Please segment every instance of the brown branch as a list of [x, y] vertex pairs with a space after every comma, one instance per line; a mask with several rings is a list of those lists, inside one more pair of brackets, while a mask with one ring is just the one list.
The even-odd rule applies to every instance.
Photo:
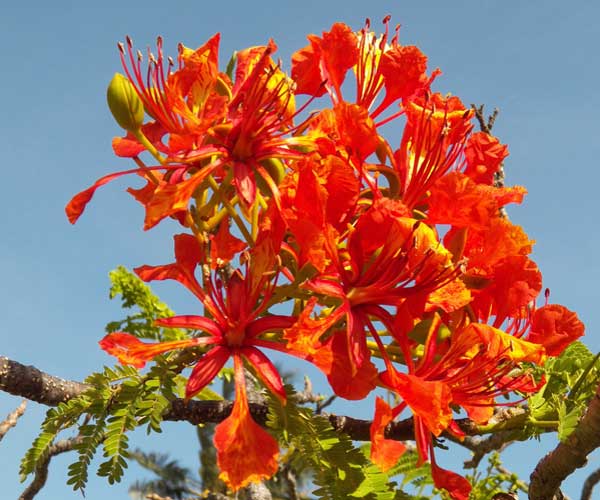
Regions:
[[[49, 406], [55, 406], [83, 393], [89, 386], [79, 382], [66, 380], [47, 374], [32, 366], [27, 366], [4, 357], [0, 357], [0, 390]], [[233, 405], [232, 401], [205, 401], [193, 400], [187, 401], [178, 398], [172, 401], [170, 409], [162, 416], [165, 421], [186, 421], [195, 425], [203, 423], [218, 423], [229, 417]], [[346, 433], [352, 440], [369, 441], [371, 421], [325, 413], [335, 431]], [[388, 424], [385, 432], [386, 438], [405, 441], [414, 439], [413, 422], [411, 418]], [[512, 428], [510, 423], [514, 421], [519, 428], [521, 421], [527, 410], [520, 408], [508, 408], [497, 412], [489, 423], [506, 425], [506, 429]], [[489, 432], [468, 419], [460, 419], [455, 422], [466, 435], [480, 435]], [[249, 405], [252, 416], [261, 426], [266, 424], [268, 409], [266, 403], [251, 403]]]
[[264, 483], [265, 482], [257, 482], [259, 483], [251, 482], [245, 489], [246, 494], [249, 500], [272, 500], [272, 495], [270, 491]]
[[12, 412], [8, 415], [4, 421], [0, 422], [0, 442], [6, 434], [11, 428], [15, 427], [19, 418], [24, 414], [27, 403], [24, 399], [19, 406]]
[[495, 108], [491, 115], [486, 118], [484, 112], [484, 106], [483, 104], [478, 107], [471, 103], [471, 108], [474, 110], [476, 118], [479, 124], [481, 131], [490, 134], [496, 119], [499, 113], [499, 109]]
[[473, 469], [477, 468], [482, 459], [489, 453], [493, 451], [503, 451], [509, 445], [515, 441], [515, 435], [514, 431], [501, 431], [484, 438], [473, 436], [468, 436], [461, 438], [451, 436], [450, 440], [470, 450], [473, 454], [472, 458], [464, 462], [464, 469]]
[[36, 469], [34, 479], [24, 491], [21, 495], [18, 500], [32, 500], [38, 492], [42, 489], [46, 482], [48, 475], [48, 470], [51, 458], [59, 454], [71, 451], [79, 444], [81, 443], [83, 438], [80, 436], [72, 438], [58, 441], [50, 446], [48, 453], [44, 460], [40, 462]]
[[579, 468], [587, 464], [587, 456], [595, 449], [600, 447], [600, 385], [588, 406], [586, 412], [573, 432], [564, 442], [559, 443], [557, 447], [543, 458], [537, 465], [531, 476], [529, 495], [530, 500], [550, 500], [560, 495], [559, 488], [563, 480]]
[[88, 387], [84, 384], [77, 382], [65, 380], [45, 373], [32, 366], [27, 366], [2, 356], [0, 356], [0, 389], [11, 394], [23, 397], [29, 400], [50, 406], [55, 406], [80, 394]]
[[600, 468], [589, 475], [585, 481], [582, 490], [581, 496], [581, 500], [592, 500], [592, 493], [594, 488], [599, 481], [600, 483]]

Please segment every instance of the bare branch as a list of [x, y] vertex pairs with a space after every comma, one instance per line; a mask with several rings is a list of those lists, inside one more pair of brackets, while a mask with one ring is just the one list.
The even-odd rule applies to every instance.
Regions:
[[83, 392], [88, 387], [81, 383], [62, 379], [43, 372], [32, 366], [26, 366], [22, 364], [4, 357], [0, 357], [0, 390], [43, 404], [51, 406], [55, 406]]
[[461, 438], [449, 436], [450, 440], [470, 450], [474, 454], [470, 460], [465, 461], [463, 465], [465, 469], [476, 469], [484, 456], [493, 451], [502, 451], [515, 440], [515, 435], [514, 431], [501, 431], [484, 438], [473, 436], [468, 436]]
[[582, 490], [581, 496], [581, 500], [592, 500], [592, 493], [595, 486], [600, 480], [600, 468], [591, 473], [585, 481]]
[[58, 441], [50, 446], [47, 456], [38, 466], [36, 469], [34, 479], [24, 491], [19, 498], [19, 500], [32, 500], [38, 492], [42, 489], [46, 482], [48, 475], [48, 469], [51, 459], [56, 455], [71, 451], [78, 445], [81, 443], [83, 438], [80, 436], [72, 438]]
[[6, 434], [11, 428], [16, 426], [18, 419], [24, 414], [27, 403], [24, 399], [19, 406], [12, 412], [8, 415], [4, 421], [0, 422], [0, 442]]
[[530, 500], [548, 500], [555, 497], [563, 480], [576, 470], [587, 463], [587, 457], [592, 451], [600, 446], [600, 385], [588, 406], [586, 412], [573, 432], [564, 442], [559, 443], [557, 447], [543, 458], [537, 465], [531, 476], [529, 495]]
[[[81, 394], [89, 387], [85, 384], [62, 379], [45, 373], [34, 367], [20, 364], [5, 357], [0, 357], [0, 390], [50, 406], [55, 406], [61, 402], [66, 401]], [[171, 408], [162, 416], [165, 421], [186, 421], [195, 425], [203, 423], [218, 423], [229, 417], [233, 405], [232, 401], [207, 401], [175, 399], [171, 403]], [[337, 431], [346, 433], [352, 440], [369, 441], [371, 421], [330, 414], [324, 414], [329, 420], [333, 428]], [[490, 424], [495, 425], [501, 424], [501, 428], [494, 430], [507, 430], [522, 427], [522, 419], [528, 411], [517, 407], [500, 410], [492, 417]], [[386, 438], [405, 441], [414, 439], [413, 421], [409, 418], [402, 421], [389, 423], [385, 430]], [[460, 419], [455, 422], [466, 435], [481, 435], [489, 432], [489, 425], [484, 429], [468, 419]], [[266, 423], [268, 408], [266, 404], [249, 402], [250, 411], [255, 421], [262, 425]]]
[[172, 500], [171, 497], [163, 497], [159, 495], [154, 493], [150, 493], [144, 497], [148, 500]]
[[495, 108], [491, 115], [486, 118], [484, 112], [484, 106], [483, 104], [478, 107], [471, 103], [471, 108], [475, 111], [475, 116], [478, 121], [481, 131], [490, 134], [496, 119], [499, 113], [499, 109]]
[[272, 496], [270, 491], [264, 483], [265, 482], [257, 482], [259, 483], [251, 482], [245, 489], [247, 495], [249, 500], [272, 500]]

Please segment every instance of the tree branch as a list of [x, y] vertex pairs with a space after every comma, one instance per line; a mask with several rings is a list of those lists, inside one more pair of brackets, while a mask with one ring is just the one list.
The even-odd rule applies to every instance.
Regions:
[[11, 428], [16, 426], [18, 419], [24, 414], [26, 407], [27, 402], [24, 399], [19, 406], [12, 412], [8, 415], [4, 421], [0, 422], [0, 442], [6, 434]]
[[594, 488], [599, 481], [600, 483], [600, 468], [591, 473], [585, 481], [582, 490], [581, 496], [581, 500], [592, 500], [592, 493]]
[[[4, 357], [0, 357], [0, 390], [49, 406], [55, 406], [81, 394], [89, 387], [85, 384], [67, 380], [47, 374], [32, 366], [27, 366]], [[162, 416], [165, 421], [186, 421], [195, 425], [203, 423], [218, 423], [229, 417], [233, 405], [232, 401], [205, 401], [176, 399], [171, 402], [171, 408]], [[522, 426], [522, 417], [526, 414], [526, 410], [521, 408], [508, 408], [497, 412], [488, 425], [483, 428], [468, 419], [460, 419], [455, 422], [466, 435], [480, 435], [490, 432], [490, 425], [502, 424], [502, 430], [512, 428], [510, 422], [514, 422], [516, 427]], [[325, 413], [335, 431], [346, 433], [352, 440], [369, 441], [371, 421]], [[389, 439], [405, 441], [414, 439], [413, 420], [409, 418], [401, 421], [388, 424], [384, 435]], [[266, 423], [268, 408], [264, 403], [249, 403], [252, 416], [261, 426]]]
[[0, 389], [11, 394], [23, 397], [29, 400], [50, 406], [55, 406], [72, 398], [82, 393], [87, 387], [86, 385], [78, 382], [70, 381], [57, 377], [45, 373], [32, 366], [27, 366], [2, 356], [0, 356]]
[[563, 480], [577, 469], [587, 464], [587, 457], [592, 451], [600, 446], [600, 386], [598, 386], [596, 393], [588, 405], [586, 412], [573, 432], [564, 442], [559, 443], [557, 447], [543, 458], [537, 465], [531, 476], [529, 495], [530, 500], [550, 500], [559, 495], [559, 488]]
[[35, 475], [33, 480], [20, 496], [18, 500], [32, 500], [38, 492], [42, 489], [46, 482], [48, 475], [48, 470], [51, 458], [59, 454], [71, 451], [79, 444], [81, 443], [83, 438], [79, 436], [72, 438], [58, 441], [50, 446], [46, 458], [40, 463], [35, 472]]

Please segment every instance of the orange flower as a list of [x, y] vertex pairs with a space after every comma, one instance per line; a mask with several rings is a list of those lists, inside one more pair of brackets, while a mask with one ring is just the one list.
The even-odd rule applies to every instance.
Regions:
[[400, 147], [394, 154], [396, 169], [400, 178], [402, 201], [409, 207], [415, 207], [422, 199], [437, 180], [456, 164], [463, 150], [466, 139], [472, 128], [471, 119], [473, 112], [465, 108], [461, 101], [456, 97], [444, 98], [438, 93], [422, 97], [418, 97], [403, 104], [407, 119]]
[[503, 161], [508, 155], [508, 151], [507, 146], [499, 143], [498, 139], [484, 132], [476, 132], [470, 136], [466, 144], [464, 154], [465, 152], [466, 167], [464, 173], [476, 182], [481, 184], [492, 185], [494, 180], [494, 176], [498, 171]]
[[[146, 111], [155, 121], [145, 125], [135, 134], [130, 133], [124, 138], [114, 142], [116, 154], [133, 158], [153, 145], [161, 165], [114, 173], [104, 177], [74, 197], [65, 209], [71, 223], [77, 220], [98, 188], [122, 175], [138, 173], [148, 181], [143, 202], [146, 209], [145, 229], [149, 229], [165, 218], [187, 209], [194, 192], [210, 174], [224, 180], [228, 171], [241, 203], [252, 206], [256, 195], [256, 175], [265, 181], [272, 196], [278, 200], [277, 182], [263, 165], [263, 161], [297, 159], [306, 154], [300, 150], [315, 148], [311, 134], [294, 134], [303, 124], [294, 127], [293, 119], [301, 110], [296, 112], [291, 82], [270, 57], [277, 47], [271, 41], [267, 47], [254, 47], [238, 52], [235, 82], [231, 83], [227, 76], [218, 72], [217, 63], [219, 36], [215, 35], [203, 46], [194, 51], [180, 45], [179, 68], [173, 72], [170, 62], [166, 68], [160, 37], [157, 56], [150, 55], [147, 79], [142, 76], [141, 57], [134, 57], [131, 39], [127, 40], [128, 63], [125, 57], [125, 48], [121, 46], [121, 57], [126, 74], [142, 102]], [[139, 136], [147, 132], [149, 136], [144, 142]], [[158, 152], [164, 152], [168, 157], [158, 157]], [[161, 142], [168, 134], [168, 145]]]
[[329, 32], [323, 32], [322, 38], [315, 35], [307, 36], [310, 44], [296, 52], [292, 57], [292, 77], [296, 83], [296, 92], [300, 94], [307, 94], [318, 97], [328, 91], [334, 99], [341, 100], [341, 86], [345, 78], [347, 71], [355, 65], [358, 59], [357, 37], [348, 26], [342, 23], [335, 23]]
[[494, 326], [499, 327], [509, 317], [520, 316], [522, 309], [535, 300], [542, 289], [542, 276], [536, 264], [524, 255], [516, 255], [504, 258], [494, 265], [490, 272], [485, 276], [484, 285], [479, 290], [473, 290], [474, 299], [471, 305], [477, 318], [487, 321], [490, 316], [495, 316]]
[[439, 179], [432, 185], [427, 202], [427, 218], [429, 223], [436, 224], [449, 224], [455, 227], [468, 227], [472, 229], [487, 231], [490, 225], [499, 219], [499, 209], [509, 203], [521, 203], [526, 190], [522, 187], [498, 188], [482, 184], [478, 184], [465, 174], [458, 172], [450, 172]]
[[559, 356], [564, 349], [578, 338], [584, 335], [585, 328], [583, 324], [579, 319], [576, 313], [571, 311], [562, 305], [552, 304], [541, 307], [535, 310], [531, 323], [531, 329], [526, 339], [530, 342], [537, 343], [544, 346], [549, 356]]
[[203, 337], [186, 339], [184, 340], [157, 343], [146, 343], [139, 340], [132, 335], [124, 332], [114, 332], [105, 336], [99, 343], [100, 347], [109, 354], [115, 356], [121, 364], [133, 366], [137, 368], [143, 368], [146, 363], [158, 355], [172, 350], [207, 345], [214, 343], [214, 339]]
[[186, 398], [191, 398], [209, 384], [229, 359], [233, 357], [236, 383], [236, 402], [231, 416], [217, 427], [215, 439], [222, 479], [233, 489], [238, 489], [250, 482], [270, 477], [277, 469], [278, 446], [274, 439], [253, 422], [250, 416], [246, 399], [243, 365], [244, 361], [252, 368], [260, 381], [285, 404], [286, 396], [282, 380], [274, 365], [259, 348], [269, 348], [294, 353], [277, 342], [260, 338], [264, 332], [280, 332], [294, 323], [295, 319], [287, 316], [265, 315], [277, 276], [265, 273], [265, 269], [272, 270], [276, 261], [272, 237], [279, 233], [273, 220], [257, 236], [257, 246], [252, 249], [244, 277], [240, 271], [233, 272], [225, 286], [215, 276], [208, 279], [204, 289], [193, 275], [199, 263], [198, 243], [192, 235], [179, 235], [175, 240], [176, 263], [160, 266], [144, 266], [135, 270], [145, 281], [172, 279], [180, 282], [199, 298], [211, 317], [191, 315], [169, 317], [157, 320], [156, 325], [172, 328], [185, 328], [202, 332], [205, 336], [179, 341], [156, 343], [145, 343], [128, 334], [120, 332], [107, 335], [100, 343], [101, 347], [118, 358], [120, 362], [141, 368], [148, 361], [158, 354], [175, 349], [206, 346], [210, 348], [196, 360], [186, 386]]
[[[434, 313], [423, 348], [423, 354], [417, 364], [407, 363], [409, 373], [401, 373], [386, 359], [386, 371], [380, 374], [380, 381], [402, 398], [402, 403], [390, 411], [395, 418], [407, 407], [413, 412], [416, 443], [421, 463], [430, 457], [436, 486], [445, 489], [456, 499], [466, 499], [470, 490], [467, 480], [454, 473], [437, 467], [433, 452], [433, 436], [439, 436], [443, 431], [456, 432], [452, 423], [452, 406], [458, 405], [465, 409], [470, 418], [479, 423], [485, 423], [492, 416], [496, 397], [515, 391], [534, 392], [539, 389], [539, 384], [532, 384], [531, 375], [515, 370], [524, 361], [541, 364], [545, 361], [546, 355], [543, 346], [520, 339], [487, 325], [473, 323], [452, 332], [448, 340], [441, 340], [438, 334], [442, 323], [439, 315]], [[386, 465], [385, 444], [381, 444], [382, 422], [383, 416], [379, 416], [370, 430], [376, 441], [376, 458]], [[389, 413], [379, 408], [385, 418], [386, 425], [390, 420]]]
[[376, 400], [375, 413], [370, 430], [371, 444], [371, 450], [370, 455], [371, 461], [379, 466], [384, 473], [395, 465], [402, 454], [406, 451], [406, 447], [401, 442], [385, 438], [384, 432], [386, 427], [393, 419], [393, 412], [389, 405], [381, 398], [377, 396]]
[[214, 443], [217, 450], [217, 463], [221, 471], [219, 476], [233, 491], [242, 488], [251, 482], [258, 482], [269, 478], [274, 475], [278, 468], [279, 447], [276, 440], [268, 433], [254, 422], [249, 412], [242, 362], [236, 355], [234, 361], [235, 385], [235, 402], [231, 415], [216, 427], [214, 437]]
[[[328, 92], [335, 106], [344, 101], [341, 88], [349, 69], [355, 68], [357, 92], [355, 103], [364, 109], [369, 110], [385, 87], [385, 95], [375, 110], [369, 112], [373, 120], [398, 99], [406, 99], [424, 92], [429, 86], [439, 71], [435, 71], [432, 77], [428, 79], [425, 73], [427, 59], [416, 46], [403, 46], [398, 43], [398, 32], [389, 40], [389, 15], [383, 20], [385, 31], [379, 38], [370, 31], [370, 23], [368, 19], [365, 26], [357, 35], [344, 23], [335, 23], [329, 32], [323, 32], [322, 37], [308, 35], [310, 45], [296, 52], [292, 57], [292, 76], [297, 85], [297, 93], [318, 97]], [[395, 117], [395, 115], [385, 120], [386, 122]]]

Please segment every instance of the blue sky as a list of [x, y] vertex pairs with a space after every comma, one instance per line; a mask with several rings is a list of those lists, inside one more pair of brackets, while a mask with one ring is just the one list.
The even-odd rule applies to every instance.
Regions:
[[[370, 1], [341, 0], [292, 2], [106, 1], [95, 3], [58, 1], [6, 3], [0, 11], [0, 51], [4, 63], [0, 80], [2, 171], [0, 262], [3, 266], [0, 306], [3, 315], [1, 354], [66, 378], [78, 379], [112, 361], [96, 346], [106, 323], [120, 316], [118, 305], [108, 301], [108, 271], [121, 264], [129, 267], [170, 262], [173, 254], [169, 236], [175, 226], [164, 225], [148, 233], [142, 233], [142, 210], [124, 191], [127, 180], [103, 188], [75, 228], [67, 222], [63, 209], [70, 197], [104, 174], [130, 166], [112, 155], [110, 140], [120, 132], [105, 104], [106, 84], [120, 67], [116, 43], [129, 34], [140, 49], [153, 44], [157, 34], [164, 36], [166, 53], [175, 54], [178, 41], [195, 48], [219, 30], [222, 34], [221, 61], [224, 65], [233, 50], [275, 39], [285, 66], [292, 52], [306, 44], [305, 34], [326, 31], [334, 21], [344, 21], [358, 30], [369, 16], [375, 30], [386, 13], [402, 25], [401, 42], [418, 45], [429, 58], [430, 68], [439, 66], [443, 72], [435, 89], [460, 96], [466, 104], [475, 103], [502, 109], [493, 132], [511, 149], [506, 164], [507, 183], [525, 185], [530, 192], [523, 206], [510, 208], [511, 219], [522, 226], [537, 243], [534, 253], [554, 300], [576, 310], [587, 327], [586, 343], [594, 352], [600, 348], [598, 293], [600, 270], [597, 226], [600, 146], [598, 122], [600, 65], [597, 55], [600, 4], [593, 2], [528, 1]], [[24, 486], [18, 483], [18, 462], [38, 430], [45, 409], [31, 403], [25, 416], [0, 444], [2, 497], [15, 499]], [[196, 468], [192, 426], [167, 424], [159, 441], [140, 435], [133, 441], [147, 449], [163, 448], [182, 458], [186, 465]], [[527, 475], [553, 441], [544, 438], [541, 447], [532, 442], [506, 454], [506, 466]], [[64, 484], [68, 459], [54, 460], [47, 488], [38, 497], [42, 499], [77, 498]], [[109, 488], [103, 479], [91, 478], [87, 499], [126, 498], [127, 484], [140, 476], [134, 467], [121, 485]], [[187, 312], [192, 303], [177, 286], [163, 284], [154, 289], [178, 311]], [[0, 417], [18, 405], [18, 399], [0, 394]], [[566, 492], [577, 497], [583, 474], [570, 480]], [[462, 459], [440, 453], [446, 463]], [[365, 418], [372, 410], [368, 406], [359, 410]]]

